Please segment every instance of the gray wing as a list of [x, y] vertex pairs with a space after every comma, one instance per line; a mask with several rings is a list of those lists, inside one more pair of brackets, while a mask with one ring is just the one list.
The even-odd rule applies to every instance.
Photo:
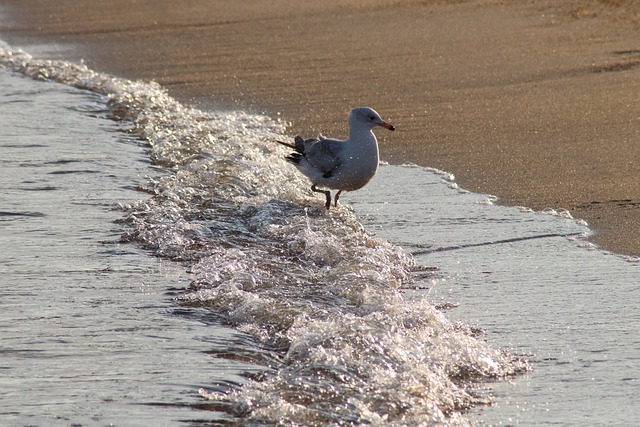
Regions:
[[340, 156], [340, 154], [343, 148], [344, 141], [321, 138], [319, 139], [308, 139], [304, 141], [304, 150], [303, 154], [306, 160], [316, 169], [322, 172], [327, 178], [331, 172], [342, 163]]

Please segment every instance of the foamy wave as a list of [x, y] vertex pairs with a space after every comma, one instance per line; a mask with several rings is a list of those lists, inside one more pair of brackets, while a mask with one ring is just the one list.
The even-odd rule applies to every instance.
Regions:
[[450, 323], [440, 311], [424, 300], [409, 300], [401, 290], [412, 282], [413, 258], [401, 249], [369, 234], [346, 206], [327, 212], [308, 190], [309, 184], [282, 159], [284, 153], [273, 141], [286, 138], [284, 125], [265, 116], [234, 112], [205, 112], [180, 104], [156, 83], [134, 82], [94, 72], [83, 65], [35, 59], [24, 53], [0, 48], [0, 63], [9, 69], [35, 78], [50, 80], [103, 94], [115, 120], [122, 121], [123, 129], [150, 144], [152, 161], [164, 168], [163, 176], [149, 180], [149, 198], [126, 207], [130, 231], [127, 237], [154, 251], [157, 255], [188, 262], [194, 282], [179, 300], [183, 304], [209, 307], [213, 315], [255, 337], [255, 341], [275, 355], [263, 374], [244, 384], [213, 392], [201, 390], [202, 396], [225, 403], [236, 416], [261, 422], [297, 425], [335, 425], [368, 423], [376, 425], [466, 425], [461, 411], [476, 403], [486, 402], [486, 396], [478, 397], [476, 384], [487, 379], [504, 377], [526, 369], [526, 364], [479, 341], [464, 325]]

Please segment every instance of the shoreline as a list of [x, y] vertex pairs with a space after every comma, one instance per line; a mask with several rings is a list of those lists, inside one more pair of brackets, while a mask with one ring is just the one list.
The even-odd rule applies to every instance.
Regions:
[[625, 0], [614, 6], [595, 0], [584, 2], [542, 0], [531, 4], [492, 1], [444, 2], [402, 2], [374, 0], [365, 7], [354, 0], [339, 0], [322, 4], [306, 1], [279, 0], [269, 6], [199, 0], [177, 9], [170, 0], [153, 0], [98, 2], [82, 10], [71, 0], [0, 0], [5, 15], [0, 37], [16, 48], [52, 43], [74, 47], [60, 58], [78, 63], [82, 58], [91, 68], [130, 79], [155, 80], [182, 102], [206, 108], [239, 109], [263, 113], [291, 122], [290, 133], [312, 136], [318, 133], [339, 136], [346, 134], [346, 115], [351, 107], [369, 105], [398, 128], [393, 134], [378, 132], [382, 159], [394, 164], [411, 163], [452, 172], [460, 186], [474, 192], [498, 195], [501, 204], [526, 206], [536, 210], [567, 208], [575, 218], [585, 219], [595, 234], [589, 240], [604, 249], [625, 255], [640, 256], [640, 105], [636, 100], [640, 87], [639, 6]]

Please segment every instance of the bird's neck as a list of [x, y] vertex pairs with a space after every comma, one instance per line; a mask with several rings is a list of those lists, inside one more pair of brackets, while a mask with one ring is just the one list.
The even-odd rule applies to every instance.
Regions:
[[349, 141], [354, 144], [365, 145], [374, 144], [377, 142], [375, 136], [372, 131], [370, 127], [364, 126], [352, 125], [350, 128]]

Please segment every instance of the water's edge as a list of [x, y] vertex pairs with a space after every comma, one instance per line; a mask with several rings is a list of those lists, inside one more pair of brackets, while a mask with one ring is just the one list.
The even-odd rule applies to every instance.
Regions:
[[[104, 95], [110, 116], [131, 136], [150, 144], [151, 162], [162, 172], [144, 184], [150, 198], [125, 203], [127, 239], [163, 258], [189, 266], [190, 283], [178, 296], [179, 306], [203, 314], [197, 326], [230, 326], [236, 344], [203, 351], [223, 363], [244, 362], [243, 369], [263, 371], [258, 377], [228, 379], [215, 372], [199, 387], [201, 399], [234, 418], [268, 423], [275, 420], [303, 423], [441, 424], [467, 425], [464, 415], [472, 406], [488, 402], [488, 382], [512, 377], [529, 369], [523, 358], [532, 359], [538, 368], [525, 381], [542, 381], [544, 393], [521, 403], [515, 389], [506, 394], [498, 381], [490, 386], [499, 392], [498, 409], [469, 413], [477, 421], [512, 419], [527, 425], [551, 409], [569, 423], [579, 421], [564, 412], [557, 390], [536, 372], [564, 376], [567, 366], [586, 359], [578, 347], [594, 343], [577, 341], [568, 349], [543, 344], [549, 335], [556, 337], [563, 330], [544, 326], [558, 314], [551, 312], [534, 322], [528, 317], [539, 311], [534, 291], [530, 307], [512, 298], [541, 281], [549, 291], [560, 283], [602, 281], [615, 277], [630, 287], [638, 260], [609, 257], [582, 240], [588, 229], [562, 212], [535, 213], [527, 210], [493, 206], [493, 198], [459, 191], [450, 178], [444, 186], [441, 173], [413, 167], [384, 166], [369, 187], [342, 198], [352, 204], [366, 226], [410, 253], [370, 234], [346, 206], [327, 213], [307, 190], [308, 184], [287, 165], [273, 141], [284, 137], [284, 124], [241, 112], [203, 112], [180, 105], [157, 85], [114, 78], [64, 61], [38, 61], [23, 53], [2, 50], [0, 60], [8, 69], [42, 80], [52, 80]], [[452, 322], [427, 301], [461, 304], [451, 315], [487, 329], [490, 346], [463, 322]], [[575, 303], [564, 290], [560, 295], [548, 294], [548, 299], [562, 299], [566, 308]], [[578, 310], [566, 320], [582, 322]], [[565, 350], [575, 358], [560, 357], [555, 353]], [[598, 268], [609, 276], [593, 279]], [[570, 269], [584, 264], [587, 257], [589, 268]], [[482, 304], [499, 310], [477, 309]], [[571, 380], [581, 382], [579, 373]]]

